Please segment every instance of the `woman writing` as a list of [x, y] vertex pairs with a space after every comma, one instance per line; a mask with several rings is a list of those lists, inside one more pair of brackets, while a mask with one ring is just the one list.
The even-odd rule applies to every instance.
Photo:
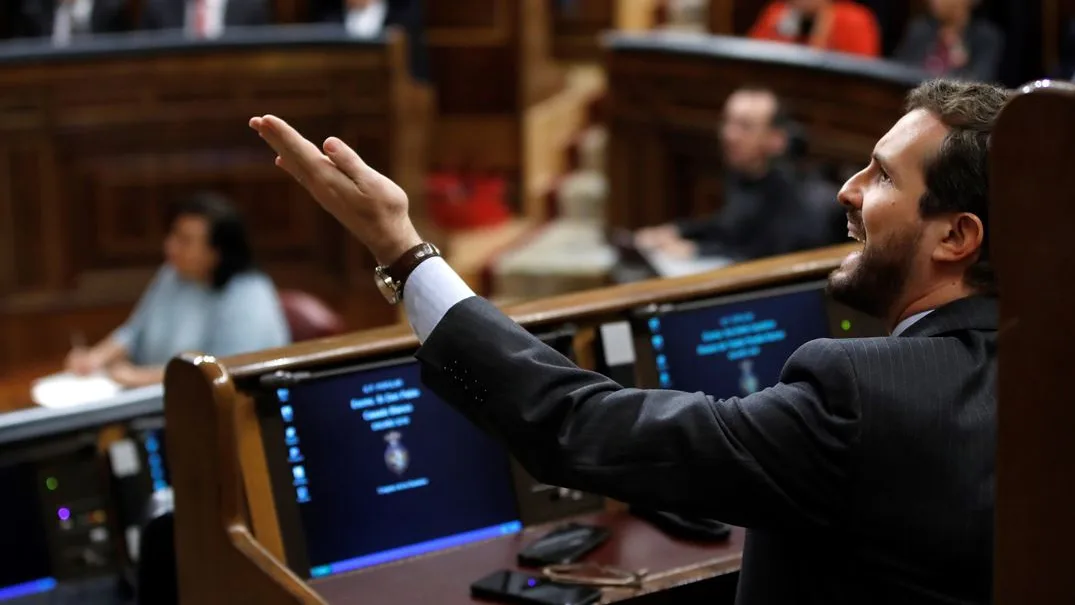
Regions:
[[180, 205], [164, 245], [166, 262], [159, 270], [128, 320], [100, 343], [88, 348], [76, 347], [67, 355], [66, 368], [78, 376], [103, 371], [119, 384], [128, 387], [149, 385], [162, 381], [164, 364], [176, 354], [186, 351], [200, 351], [220, 357], [285, 345], [290, 341], [289, 331], [274, 285], [268, 277], [254, 268], [252, 253], [243, 220], [228, 201], [218, 195], [202, 194], [189, 199]]

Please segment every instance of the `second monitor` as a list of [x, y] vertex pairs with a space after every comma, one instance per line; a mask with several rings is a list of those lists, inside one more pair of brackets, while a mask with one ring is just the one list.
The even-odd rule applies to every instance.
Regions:
[[824, 282], [812, 282], [780, 288], [651, 309], [641, 314], [636, 336], [641, 332], [648, 346], [641, 347], [644, 354], [641, 365], [643, 383], [658, 387], [692, 392], [701, 391], [718, 398], [745, 396], [776, 384], [786, 360], [801, 346], [811, 340], [822, 338], [842, 338], [883, 335], [885, 331], [879, 322], [832, 300], [826, 293]]

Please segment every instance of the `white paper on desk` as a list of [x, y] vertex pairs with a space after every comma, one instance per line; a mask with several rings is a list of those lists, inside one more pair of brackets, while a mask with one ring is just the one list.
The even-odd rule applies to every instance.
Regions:
[[87, 376], [79, 376], [69, 373], [59, 373], [41, 378], [34, 382], [31, 389], [31, 396], [34, 402], [40, 406], [52, 408], [63, 408], [106, 400], [116, 395], [124, 389], [117, 383], [104, 375], [98, 374]]

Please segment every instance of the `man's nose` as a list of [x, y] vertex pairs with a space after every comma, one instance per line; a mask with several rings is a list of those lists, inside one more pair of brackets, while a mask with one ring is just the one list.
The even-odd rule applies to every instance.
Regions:
[[855, 175], [848, 180], [841, 188], [837, 195], [837, 200], [842, 206], [850, 208], [861, 208], [862, 204], [862, 191], [857, 182], [859, 175]]

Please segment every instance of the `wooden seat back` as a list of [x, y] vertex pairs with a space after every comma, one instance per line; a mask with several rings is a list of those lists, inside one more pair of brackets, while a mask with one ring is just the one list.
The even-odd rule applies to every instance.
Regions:
[[1025, 86], [1003, 112], [993, 133], [990, 168], [992, 244], [991, 251], [1001, 290], [1001, 322], [998, 349], [998, 428], [995, 563], [996, 588], [995, 601], [999, 605], [1071, 603], [1075, 596], [1075, 574], [1071, 574], [1071, 545], [1075, 540], [1075, 443], [1070, 434], [1075, 422], [1075, 395], [1071, 394], [1071, 351], [1075, 337], [1075, 248], [1070, 242], [1075, 216], [1075, 172], [1070, 169], [1075, 153], [1075, 85], [1041, 82]]

